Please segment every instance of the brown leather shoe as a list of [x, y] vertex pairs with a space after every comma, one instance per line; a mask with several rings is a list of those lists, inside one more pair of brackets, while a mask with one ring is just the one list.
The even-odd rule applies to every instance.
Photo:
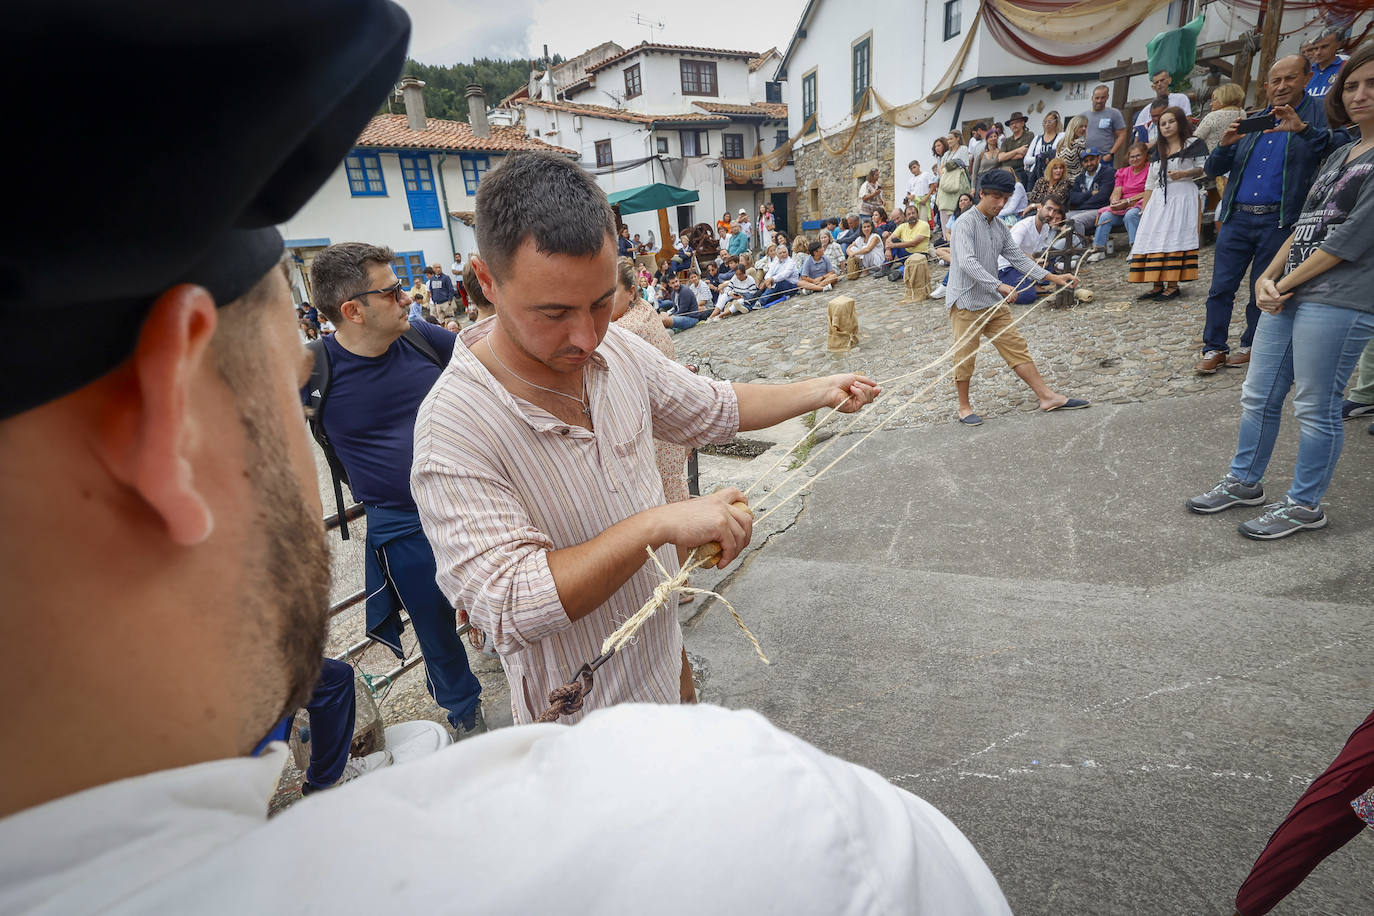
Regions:
[[1197, 374], [1204, 375], [1214, 374], [1227, 363], [1227, 353], [1215, 350], [1206, 352], [1202, 359], [1195, 364], [1194, 368]]
[[1250, 348], [1241, 348], [1228, 354], [1225, 360], [1226, 367], [1241, 367], [1247, 365], [1250, 360]]

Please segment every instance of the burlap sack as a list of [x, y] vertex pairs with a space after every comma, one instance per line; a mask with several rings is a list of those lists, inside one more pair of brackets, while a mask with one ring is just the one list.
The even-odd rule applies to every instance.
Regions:
[[861, 276], [862, 268], [862, 262], [860, 258], [853, 256], [849, 256], [846, 261], [847, 279], [852, 281], [857, 279]]
[[1094, 299], [1094, 293], [1089, 289], [1083, 289], [1082, 288], [1074, 290], [1074, 298], [1081, 303], [1091, 303]]
[[902, 302], [912, 302], [923, 301], [929, 298], [931, 288], [929, 264], [925, 255], [917, 253], [908, 257], [904, 264], [904, 276], [906, 288], [906, 295]]
[[828, 333], [827, 350], [832, 351], [849, 351], [857, 342], [859, 329], [854, 300], [846, 295], [832, 299], [828, 304]]

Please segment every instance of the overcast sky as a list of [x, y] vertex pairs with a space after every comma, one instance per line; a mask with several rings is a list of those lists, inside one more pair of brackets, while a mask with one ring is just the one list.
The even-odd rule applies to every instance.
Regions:
[[[612, 0], [502, 0], [479, 3], [468, 0], [396, 0], [412, 17], [410, 56], [426, 64], [444, 65], [472, 61], [475, 57], [502, 58], [541, 57], [543, 45], [567, 58], [609, 40], [627, 47], [649, 39], [670, 43], [763, 52], [773, 45], [784, 51], [807, 0], [752, 0], [739, 9], [738, 14], [727, 9], [674, 0], [630, 0], [621, 4]], [[656, 24], [662, 22], [663, 30], [635, 24], [635, 13]]]

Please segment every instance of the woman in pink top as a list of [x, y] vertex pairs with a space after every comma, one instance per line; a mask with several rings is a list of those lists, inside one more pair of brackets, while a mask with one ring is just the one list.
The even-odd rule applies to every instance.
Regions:
[[1098, 216], [1094, 238], [1094, 247], [1098, 250], [1089, 255], [1089, 261], [1098, 261], [1106, 258], [1105, 250], [1109, 234], [1113, 227], [1124, 224], [1130, 241], [1133, 245], [1141, 214], [1141, 202], [1149, 169], [1149, 153], [1147, 145], [1142, 142], [1135, 142], [1128, 149], [1128, 166], [1117, 171], [1114, 188], [1108, 206], [1101, 209]]

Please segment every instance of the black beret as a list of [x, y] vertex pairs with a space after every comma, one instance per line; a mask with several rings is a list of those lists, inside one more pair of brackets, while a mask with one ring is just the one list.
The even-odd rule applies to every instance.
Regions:
[[979, 190], [984, 190], [1000, 192], [1010, 194], [1014, 192], [1016, 182], [1012, 174], [1002, 169], [996, 169], [983, 173], [979, 178]]
[[31, 187], [30, 203], [9, 209], [10, 241], [0, 247], [0, 332], [6, 348], [6, 384], [0, 397], [0, 420], [71, 392], [112, 370], [132, 352], [144, 315], [159, 294], [178, 283], [198, 283], [223, 305], [243, 294], [267, 273], [282, 255], [282, 241], [274, 226], [295, 215], [336, 168], [400, 75], [409, 36], [409, 18], [390, 0], [240, 0], [230, 5], [150, 0], [51, 0], [10, 13], [1, 43], [0, 74], [27, 102], [28, 138], [12, 137], [3, 153], [7, 176]]

